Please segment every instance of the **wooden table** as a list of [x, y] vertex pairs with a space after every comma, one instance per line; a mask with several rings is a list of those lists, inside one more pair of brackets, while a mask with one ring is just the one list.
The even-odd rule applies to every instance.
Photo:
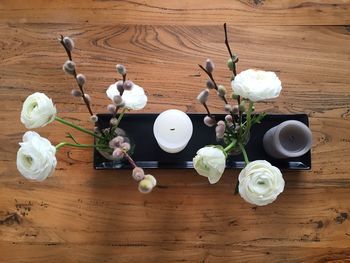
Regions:
[[[0, 94], [1, 98], [0, 207], [0, 262], [282, 262], [350, 262], [350, 36], [350, 0], [281, 1], [277, 0], [163, 1], [158, 0], [142, 1], [62, 1], [22, 1], [2, 0], [0, 4]], [[222, 25], [228, 23], [230, 43], [240, 59], [238, 71], [253, 67], [276, 71], [283, 83], [283, 91], [277, 100], [256, 105], [257, 110], [272, 113], [305, 113], [309, 115], [314, 140], [312, 151], [312, 170], [304, 172], [284, 172], [286, 188], [277, 201], [267, 207], [255, 207], [232, 195], [239, 171], [227, 170], [218, 185], [211, 185], [193, 170], [152, 170], [160, 185], [151, 195], [140, 195], [129, 171], [95, 171], [92, 167], [92, 152], [66, 148], [58, 153], [58, 166], [53, 176], [41, 183], [26, 181], [17, 171], [15, 162], [18, 143], [26, 130], [19, 120], [21, 104], [28, 95], [37, 91], [44, 92], [53, 99], [60, 115], [86, 127], [91, 128], [85, 106], [70, 95], [70, 90], [75, 86], [71, 78], [63, 73], [61, 66], [66, 57], [56, 38], [59, 34], [72, 36], [76, 43], [74, 58], [80, 71], [88, 77], [87, 90], [93, 99], [94, 112], [104, 112], [108, 103], [104, 90], [116, 79], [115, 64], [122, 63], [127, 66], [129, 77], [146, 89], [149, 101], [143, 112], [159, 112], [173, 107], [188, 112], [204, 112], [195, 97], [203, 87], [206, 78], [196, 65], [211, 57], [216, 65], [216, 78], [229, 87], [229, 73], [226, 68], [227, 53], [224, 42]], [[56, 144], [64, 139], [67, 129], [57, 122], [36, 130]], [[222, 112], [222, 105], [219, 100], [212, 99], [210, 105], [214, 112]], [[78, 133], [81, 142], [91, 142], [90, 137]]]

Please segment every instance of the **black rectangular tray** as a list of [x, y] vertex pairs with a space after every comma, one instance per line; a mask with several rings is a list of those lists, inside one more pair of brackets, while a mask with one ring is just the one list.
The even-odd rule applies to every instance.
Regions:
[[[198, 150], [207, 145], [214, 144], [218, 144], [215, 137], [215, 128], [204, 125], [203, 120], [205, 114], [188, 114], [193, 124], [193, 134], [191, 139], [185, 149], [178, 153], [172, 154], [164, 152], [158, 145], [153, 133], [153, 125], [158, 114], [150, 114], [145, 113], [141, 114], [125, 114], [120, 124], [120, 128], [124, 129], [127, 133], [135, 142], [135, 150], [132, 156], [137, 165], [143, 168], [193, 168], [193, 164], [192, 160]], [[266, 160], [281, 169], [290, 170], [306, 170], [311, 169], [311, 153], [310, 151], [300, 157], [284, 159], [275, 159], [266, 154], [263, 148], [262, 140], [266, 131], [275, 126], [287, 120], [298, 120], [309, 126], [308, 118], [307, 114], [276, 115], [266, 115], [262, 122], [253, 126], [251, 130], [250, 140], [246, 146], [246, 150], [250, 161], [257, 160]], [[103, 157], [95, 149], [94, 154], [94, 162], [93, 164], [95, 169], [130, 169], [131, 167], [127, 161], [123, 162], [121, 166], [117, 168], [114, 162], [107, 160]], [[226, 168], [233, 169], [244, 167], [243, 155], [228, 156]], [[98, 117], [104, 127], [108, 127], [111, 114], [99, 114]], [[217, 119], [224, 119], [225, 114], [215, 114]]]

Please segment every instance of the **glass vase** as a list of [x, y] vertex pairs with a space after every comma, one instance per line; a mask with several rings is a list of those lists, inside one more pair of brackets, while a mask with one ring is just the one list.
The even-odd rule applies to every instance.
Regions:
[[[104, 148], [96, 148], [100, 155], [104, 157], [105, 159], [113, 162], [113, 167], [116, 167], [121, 166], [122, 163], [125, 158], [123, 157], [117, 157], [113, 156], [113, 153], [114, 149], [109, 147], [109, 143], [109, 141], [116, 137], [121, 136], [124, 140], [125, 143], [129, 143], [130, 145], [130, 149], [127, 153], [131, 156], [134, 151], [135, 145], [133, 141], [127, 134], [124, 130], [120, 128], [116, 128], [113, 133], [114, 134], [107, 136], [111, 138], [110, 139], [107, 143], [105, 140], [101, 144], [101, 140], [96, 140], [96, 144], [100, 144], [108, 146], [108, 147]], [[104, 134], [109, 134], [109, 132], [110, 128], [108, 128], [104, 130], [103, 131]]]

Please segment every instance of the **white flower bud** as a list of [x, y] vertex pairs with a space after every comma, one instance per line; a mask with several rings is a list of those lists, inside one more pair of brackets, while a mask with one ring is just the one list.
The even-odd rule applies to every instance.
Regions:
[[209, 79], [206, 81], [206, 85], [208, 89], [214, 89], [215, 87], [215, 85], [213, 81]]
[[117, 158], [121, 158], [124, 157], [124, 153], [122, 149], [120, 148], [115, 148], [115, 149], [112, 154], [113, 156], [113, 157]]
[[131, 90], [134, 84], [132, 81], [128, 80], [126, 81], [125, 81], [123, 86], [124, 90]]
[[206, 67], [205, 65], [206, 70], [210, 73], [212, 73], [214, 69], [214, 65], [212, 61], [209, 59], [207, 59], [206, 62]]
[[219, 97], [224, 97], [226, 96], [226, 92], [227, 92], [225, 87], [223, 85], [219, 85], [218, 87], [217, 94]]
[[69, 37], [64, 37], [63, 40], [62, 40], [66, 48], [67, 48], [71, 53], [74, 48], [74, 41]]
[[81, 74], [78, 74], [76, 77], [76, 78], [78, 85], [82, 87], [85, 83], [86, 82], [86, 78], [85, 75]]
[[98, 121], [98, 117], [96, 115], [92, 115], [90, 116], [90, 120], [92, 123], [96, 123]]
[[125, 66], [121, 64], [117, 64], [116, 67], [118, 73], [122, 75], [125, 75], [126, 74], [126, 70]]
[[211, 117], [207, 115], [207, 116], [204, 117], [204, 123], [206, 126], [211, 127], [215, 125], [216, 123], [216, 121]]
[[69, 60], [67, 60], [63, 65], [63, 70], [68, 74], [74, 75], [75, 71], [75, 63], [73, 61]]
[[209, 95], [209, 91], [208, 89], [204, 89], [197, 97], [197, 99], [201, 104], [205, 104], [207, 102]]
[[114, 114], [116, 110], [116, 106], [113, 104], [109, 104], [107, 107], [107, 111], [113, 114]]
[[77, 97], [81, 97], [82, 95], [81, 91], [77, 89], [72, 89], [71, 94], [73, 95], [71, 96]]
[[143, 169], [139, 167], [135, 167], [132, 172], [132, 176], [136, 181], [140, 181], [144, 179], [145, 177], [144, 171]]

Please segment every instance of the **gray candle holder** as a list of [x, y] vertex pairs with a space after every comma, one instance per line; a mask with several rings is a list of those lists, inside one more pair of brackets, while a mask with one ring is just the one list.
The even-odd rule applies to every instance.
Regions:
[[277, 159], [289, 158], [298, 157], [303, 155], [309, 151], [312, 145], [312, 134], [310, 129], [303, 123], [299, 121], [293, 120], [288, 120], [272, 128], [266, 132], [263, 138], [263, 145], [265, 150], [268, 155]]

